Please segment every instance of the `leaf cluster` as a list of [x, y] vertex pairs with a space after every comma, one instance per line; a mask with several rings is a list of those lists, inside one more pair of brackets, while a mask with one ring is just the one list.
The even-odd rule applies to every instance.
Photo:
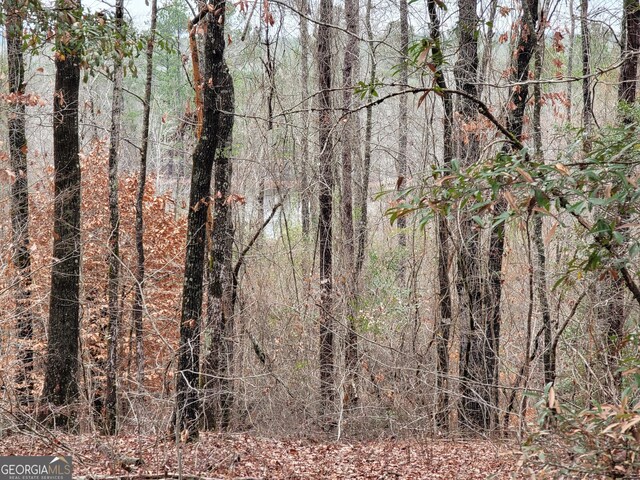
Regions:
[[[523, 450], [523, 464], [536, 471], [536, 478], [636, 478], [640, 471], [640, 365], [634, 355], [634, 367], [627, 366], [622, 374], [627, 385], [618, 402], [607, 404], [594, 403], [586, 408], [581, 408], [559, 401], [551, 384], [547, 385], [544, 395], [540, 397], [536, 406], [538, 411], [537, 425], [525, 443]], [[629, 340], [638, 348], [637, 339], [633, 341], [633, 334]]]
[[560, 227], [576, 227], [583, 231], [582, 240], [575, 246], [574, 259], [569, 263], [567, 272], [606, 270], [614, 271], [630, 264], [640, 252], [640, 187], [640, 137], [637, 132], [640, 109], [636, 108], [631, 116], [635, 121], [602, 129], [598, 136], [591, 139], [592, 147], [588, 153], [583, 152], [583, 132], [579, 130], [566, 132], [575, 135], [576, 141], [553, 162], [548, 163], [532, 157], [526, 149], [510, 153], [500, 152], [490, 159], [463, 166], [455, 158], [448, 166], [434, 166], [418, 185], [394, 192], [394, 198], [387, 212], [392, 222], [403, 216], [414, 213], [419, 215], [421, 226], [427, 225], [435, 215], [449, 215], [454, 212], [474, 221], [478, 228], [493, 228], [505, 222], [515, 219], [526, 221], [533, 215], [551, 216]]
[[22, 13], [26, 26], [23, 36], [23, 50], [27, 53], [35, 56], [51, 48], [58, 57], [71, 55], [77, 58], [81, 67], [85, 72], [84, 82], [88, 80], [88, 75], [92, 75], [101, 70], [110, 75], [114, 64], [122, 64], [124, 74], [138, 75], [135, 59], [146, 46], [145, 37], [138, 32], [130, 22], [117, 23], [113, 12], [105, 10], [93, 12], [79, 7], [64, 7], [57, 5], [51, 8], [44, 7], [40, 1], [31, 0], [24, 5]]

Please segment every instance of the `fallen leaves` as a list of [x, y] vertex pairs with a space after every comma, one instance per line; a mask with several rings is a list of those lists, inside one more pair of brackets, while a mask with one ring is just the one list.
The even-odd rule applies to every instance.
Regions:
[[[346, 442], [318, 442], [307, 439], [283, 439], [263, 438], [245, 434], [229, 435], [202, 433], [198, 442], [180, 445], [184, 476], [223, 479], [254, 478], [277, 480], [320, 479], [484, 479], [488, 477], [499, 479], [513, 478], [516, 471], [517, 455], [503, 446], [484, 440], [471, 441], [398, 439]], [[87, 435], [58, 435], [63, 443], [71, 448], [74, 459], [74, 476], [112, 475], [157, 478], [170, 472], [178, 472], [178, 457], [175, 443], [161, 440], [152, 436], [122, 435], [115, 438], [104, 438]], [[0, 440], [0, 449], [4, 454], [39, 455], [50, 454], [47, 445], [34, 445], [32, 436], [13, 435]], [[132, 458], [139, 459], [136, 465], [128, 463], [126, 469], [119, 465], [114, 469], [113, 458]], [[99, 445], [110, 444], [108, 456]]]

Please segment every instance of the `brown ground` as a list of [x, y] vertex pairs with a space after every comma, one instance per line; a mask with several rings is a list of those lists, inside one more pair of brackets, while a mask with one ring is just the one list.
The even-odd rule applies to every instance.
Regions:
[[[203, 434], [198, 442], [180, 445], [184, 476], [221, 479], [432, 479], [499, 479], [520, 478], [516, 466], [518, 453], [505, 446], [486, 441], [414, 440], [387, 440], [360, 442], [317, 442], [310, 440], [280, 440], [257, 437], [245, 434], [231, 435]], [[0, 455], [35, 455], [72, 454], [74, 463], [74, 476], [110, 476], [122, 478], [158, 478], [176, 475], [179, 471], [178, 450], [173, 442], [147, 436], [121, 436], [114, 438], [88, 435], [40, 434], [27, 435], [20, 433], [6, 436], [0, 440]], [[133, 465], [135, 458], [143, 461], [141, 466]]]

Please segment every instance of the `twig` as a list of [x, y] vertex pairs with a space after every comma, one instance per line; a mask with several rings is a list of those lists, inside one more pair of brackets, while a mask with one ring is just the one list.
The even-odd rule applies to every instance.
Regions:
[[260, 228], [256, 232], [253, 237], [240, 254], [234, 267], [232, 279], [232, 299], [231, 304], [233, 309], [236, 303], [237, 297], [237, 291], [239, 272], [243, 264], [245, 256], [255, 243], [262, 232], [274, 217], [276, 212], [282, 205], [282, 200], [273, 207], [269, 217], [265, 220]]

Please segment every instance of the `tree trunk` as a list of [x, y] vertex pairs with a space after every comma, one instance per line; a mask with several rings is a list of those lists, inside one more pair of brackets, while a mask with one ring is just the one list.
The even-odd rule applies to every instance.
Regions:
[[146, 73], [142, 133], [142, 140], [138, 178], [138, 185], [135, 210], [136, 214], [135, 227], [135, 236], [137, 259], [135, 276], [136, 284], [134, 292], [134, 301], [132, 315], [136, 341], [136, 357], [138, 390], [141, 391], [144, 387], [144, 354], [143, 345], [144, 333], [143, 324], [144, 302], [145, 264], [144, 239], [144, 194], [146, 186], [146, 178], [149, 138], [149, 131], [151, 104], [151, 97], [153, 74], [153, 54], [155, 42], [157, 15], [157, 0], [151, 0], [151, 15], [149, 37], [147, 41], [146, 60]]
[[[484, 430], [492, 430], [498, 427], [498, 367], [501, 319], [502, 273], [505, 227], [503, 222], [491, 229], [489, 244], [488, 275], [485, 286], [479, 322], [475, 329], [478, 333], [477, 346], [468, 349], [465, 355], [466, 372], [461, 372], [461, 376], [468, 380], [470, 398], [463, 399], [463, 423], [470, 428]], [[527, 103], [529, 64], [536, 47], [536, 28], [538, 21], [538, 0], [523, 0], [519, 36], [514, 56], [515, 64], [514, 81], [520, 85], [510, 88], [509, 98], [513, 105], [507, 114], [506, 128], [518, 138], [522, 135], [525, 108]], [[498, 216], [507, 209], [504, 200], [500, 199], [495, 206], [494, 216]], [[502, 153], [511, 154], [511, 145], [505, 144]]]
[[309, 15], [309, 9], [308, 0], [300, 0], [299, 4], [300, 14], [300, 37], [301, 59], [301, 78], [302, 96], [303, 100], [301, 105], [302, 115], [302, 132], [301, 143], [302, 149], [300, 175], [300, 197], [301, 209], [300, 211], [303, 235], [308, 238], [310, 230], [310, 188], [308, 176], [309, 162], [309, 93], [309, 44], [308, 21], [306, 17]]
[[334, 350], [332, 275], [332, 227], [333, 155], [331, 103], [332, 66], [330, 25], [332, 20], [332, 0], [320, 0], [319, 23], [317, 30], [317, 61], [318, 67], [319, 149], [319, 259], [320, 281], [320, 304], [319, 321], [320, 325], [319, 350], [320, 392], [320, 412], [321, 422], [328, 428], [333, 428], [332, 409], [335, 396], [334, 373]]
[[[555, 351], [552, 347], [553, 343], [554, 330], [548, 298], [546, 254], [543, 238], [543, 214], [534, 211], [533, 215], [534, 229], [532, 238], [535, 249], [536, 260], [535, 277], [535, 284], [544, 332], [543, 337], [544, 344], [543, 359], [544, 384], [554, 384], [556, 373]], [[536, 162], [544, 163], [541, 117], [542, 103], [542, 87], [540, 83], [544, 61], [545, 44], [544, 40], [545, 28], [541, 25], [539, 35], [540, 40], [536, 47], [535, 56], [534, 79], [539, 82], [534, 84], [533, 91], [534, 108], [533, 117], [533, 127], [534, 157]]]
[[[364, 263], [366, 249], [368, 225], [368, 199], [371, 158], [371, 147], [373, 116], [373, 106], [371, 105], [372, 97], [369, 92], [367, 99], [365, 126], [364, 147], [364, 152], [362, 162], [362, 167], [361, 188], [359, 193], [360, 211], [360, 217], [356, 228], [357, 246], [355, 270], [358, 278], [362, 270]], [[374, 38], [371, 23], [371, 18], [372, 4], [371, 0], [367, 0], [365, 19], [365, 24], [369, 46], [370, 71], [369, 80], [372, 85], [375, 81], [376, 75], [375, 53]]]
[[585, 154], [591, 150], [591, 134], [593, 115], [593, 105], [591, 87], [592, 81], [591, 77], [590, 58], [590, 38], [588, 18], [588, 0], [581, 0], [581, 16], [580, 16], [582, 40], [582, 72], [583, 78], [582, 85], [583, 107], [582, 111], [583, 143], [583, 150]]
[[[606, 343], [606, 361], [608, 393], [609, 399], [615, 401], [619, 398], [622, 387], [622, 376], [619, 370], [621, 344], [624, 334], [624, 328], [626, 319], [625, 298], [625, 284], [621, 275], [611, 275], [605, 278], [601, 287], [602, 297], [607, 302], [599, 311], [599, 323], [605, 327]], [[624, 124], [631, 124], [634, 119], [629, 117], [626, 111], [626, 106], [632, 106], [636, 101], [638, 74], [638, 60], [640, 49], [640, 3], [636, 0], [623, 0], [622, 57], [618, 95], [618, 101], [620, 105], [620, 121]], [[620, 223], [627, 223], [630, 218], [628, 212], [618, 210], [617, 215]]]
[[631, 106], [636, 100], [638, 76], [638, 61], [640, 57], [640, 5], [637, 0], [623, 0], [623, 10], [624, 25], [623, 30], [624, 34], [623, 39], [623, 61], [620, 74], [620, 80], [618, 96], [619, 100]]
[[[218, 104], [219, 98], [219, 84], [205, 80], [202, 86], [204, 92], [203, 99], [202, 133], [194, 150], [187, 229], [187, 241], [180, 332], [180, 340], [176, 392], [176, 427], [184, 439], [195, 439], [198, 435], [197, 420], [200, 409], [198, 390], [200, 347], [200, 334], [202, 311], [204, 265], [206, 238], [207, 204], [210, 200], [210, 189], [212, 170], [217, 144], [219, 116]], [[205, 14], [206, 19], [204, 59], [206, 72], [213, 72], [224, 63], [224, 40], [225, 0], [219, 0], [214, 4], [213, 13]], [[196, 17], [194, 24], [200, 19]]]
[[[67, 11], [58, 23], [56, 43], [55, 64], [56, 69], [55, 80], [53, 120], [53, 134], [55, 185], [53, 246], [53, 263], [51, 273], [51, 287], [48, 330], [47, 361], [42, 398], [56, 406], [69, 405], [77, 398], [78, 388], [76, 376], [78, 365], [79, 313], [80, 240], [81, 177], [79, 153], [78, 118], [78, 105], [80, 74], [79, 58], [76, 53], [83, 47], [76, 37], [71, 42], [63, 43], [62, 38], [64, 34], [81, 15], [81, 3], [77, 0], [60, 0], [57, 5]], [[71, 418], [63, 413], [56, 418], [57, 425], [68, 425]]]
[[[109, 191], [110, 231], [109, 239], [108, 284], [107, 289], [109, 322], [107, 344], [107, 361], [104, 424], [105, 433], [112, 435], [116, 434], [117, 418], [117, 364], [118, 326], [120, 317], [119, 304], [120, 266], [119, 241], [119, 227], [120, 217], [118, 201], [118, 163], [120, 139], [120, 126], [123, 104], [122, 91], [123, 73], [122, 62], [116, 57], [114, 68], [114, 77], [111, 120], [109, 156], [109, 170], [108, 175]], [[116, 0], [115, 11], [116, 28], [122, 36], [123, 14], [123, 0]]]
[[208, 352], [203, 362], [202, 379], [205, 429], [212, 430], [229, 428], [233, 395], [233, 384], [230, 378], [233, 355], [233, 306], [231, 301], [233, 228], [229, 198], [232, 173], [232, 164], [230, 159], [234, 118], [234, 92], [233, 81], [224, 60], [221, 65], [214, 65], [211, 73], [214, 83], [218, 86], [219, 110], [219, 121], [217, 147], [215, 154], [215, 165], [214, 198], [210, 246], [208, 304], [207, 321], [204, 333], [208, 343]]
[[[399, 99], [399, 120], [398, 143], [398, 158], [396, 164], [397, 176], [402, 179], [407, 179], [407, 153], [408, 141], [407, 137], [408, 125], [408, 110], [407, 103], [408, 99], [406, 95], [401, 95]], [[407, 0], [399, 0], [400, 26], [400, 59], [399, 80], [402, 88], [406, 88], [408, 81], [409, 30], [408, 25], [408, 7]], [[400, 264], [398, 271], [398, 276], [401, 281], [404, 281], [406, 267], [405, 260], [407, 243], [406, 226], [406, 217], [402, 216], [397, 220], [398, 236], [398, 244], [401, 257]]]
[[[31, 273], [29, 218], [28, 179], [25, 103], [20, 99], [10, 104], [10, 112], [8, 120], [10, 163], [15, 179], [11, 186], [11, 214], [13, 254], [12, 258], [16, 273], [14, 281], [15, 314], [18, 343], [18, 358], [19, 364], [16, 368], [15, 380], [17, 401], [23, 406], [33, 402], [33, 350], [31, 344], [33, 337], [33, 319], [31, 293], [32, 278]], [[20, 97], [25, 94], [24, 65], [22, 50], [23, 12], [20, 8], [21, 2], [14, 0], [7, 0], [5, 7], [9, 92]]]
[[[484, 319], [482, 302], [484, 283], [480, 271], [480, 232], [470, 218], [462, 218], [460, 227], [459, 248], [457, 263], [458, 273], [456, 285], [459, 301], [461, 328], [460, 355], [459, 369], [461, 402], [458, 416], [460, 424], [471, 429], [484, 424], [482, 407], [484, 400], [477, 386], [483, 377], [481, 373], [483, 368], [482, 358], [484, 339]], [[477, 7], [477, 0], [460, 0], [459, 5], [459, 30], [460, 39], [459, 54], [454, 71], [458, 89], [475, 98], [480, 94], [477, 86], [479, 66], [477, 37], [476, 33], [479, 23], [476, 11]], [[478, 138], [471, 130], [465, 137], [462, 126], [457, 128], [458, 135], [456, 141], [457, 154], [463, 165], [469, 165], [478, 160], [479, 150]], [[459, 118], [463, 125], [471, 124], [476, 121], [477, 111], [474, 103], [462, 96], [458, 104]], [[483, 65], [489, 65], [488, 53], [484, 54]]]
[[[439, 428], [448, 429], [449, 425], [449, 343], [452, 318], [452, 313], [449, 274], [449, 242], [448, 221], [444, 215], [439, 215], [437, 223], [438, 253], [438, 281], [439, 295], [438, 299], [439, 313], [435, 330], [435, 338], [437, 354], [436, 375], [436, 409], [435, 416], [436, 424]], [[431, 25], [431, 36], [432, 44], [431, 48], [432, 60], [435, 66], [435, 83], [440, 89], [447, 90], [447, 86], [443, 71], [444, 63], [444, 57], [441, 45], [440, 23], [435, 0], [428, 0], [427, 4]], [[449, 167], [453, 158], [453, 100], [450, 93], [442, 94], [444, 114], [443, 119], [443, 154], [442, 163], [444, 167]]]
[[[569, 45], [567, 55], [567, 77], [573, 77], [573, 61], [575, 45], [575, 27], [574, 0], [569, 0], [570, 29], [569, 34]], [[569, 81], [566, 87], [567, 91], [566, 114], [567, 125], [572, 126], [572, 102], [573, 82]]]
[[356, 328], [357, 280], [355, 266], [355, 244], [353, 218], [353, 203], [352, 184], [353, 154], [356, 150], [355, 133], [355, 115], [350, 114], [353, 102], [354, 72], [358, 59], [359, 50], [358, 45], [359, 4], [358, 0], [345, 0], [345, 10], [347, 35], [343, 66], [343, 113], [344, 117], [342, 145], [342, 211], [341, 215], [344, 246], [346, 318], [347, 331], [345, 345], [345, 359], [346, 377], [344, 391], [345, 402], [346, 406], [352, 408], [358, 404], [358, 340]]

